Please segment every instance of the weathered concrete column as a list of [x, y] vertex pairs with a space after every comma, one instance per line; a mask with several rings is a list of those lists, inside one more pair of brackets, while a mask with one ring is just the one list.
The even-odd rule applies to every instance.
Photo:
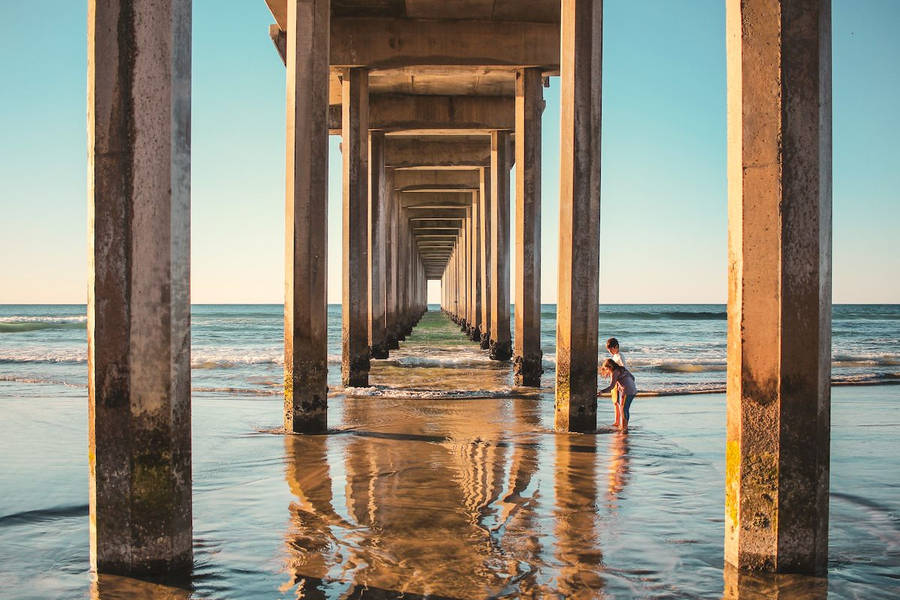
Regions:
[[388, 350], [398, 348], [395, 326], [396, 320], [396, 258], [395, 253], [397, 220], [395, 216], [396, 193], [391, 184], [393, 169], [388, 168], [385, 172], [386, 177], [385, 212], [385, 267], [384, 271], [385, 295], [385, 345]]
[[365, 69], [351, 68], [343, 70], [342, 83], [342, 143], [343, 165], [343, 291], [342, 314], [342, 381], [344, 386], [363, 387], [368, 385], [369, 360], [368, 331], [368, 92], [368, 74]]
[[740, 569], [823, 574], [827, 565], [830, 424], [831, 296], [831, 12], [828, 0], [730, 0], [727, 6], [729, 230], [728, 395], [725, 558]]
[[408, 215], [406, 209], [401, 207], [400, 210], [399, 239], [399, 261], [398, 300], [399, 304], [398, 335], [398, 340], [405, 340], [408, 332], [409, 318], [409, 226]]
[[399, 265], [400, 249], [400, 203], [397, 191], [390, 189], [389, 194], [391, 203], [389, 227], [390, 231], [390, 271], [391, 275], [390, 286], [388, 293], [390, 320], [388, 334], [388, 349], [399, 349], [399, 322], [401, 314], [399, 301], [400, 287], [399, 279], [400, 275]]
[[491, 131], [491, 251], [491, 308], [490, 358], [496, 360], [508, 360], [512, 354], [510, 333], [509, 260], [510, 251], [509, 228], [509, 131]]
[[595, 431], [596, 416], [599, 261], [600, 181], [602, 0], [563, 0], [561, 20], [561, 92], [560, 194], [556, 393], [555, 422], [557, 429], [573, 431]]
[[516, 163], [516, 243], [515, 324], [514, 379], [517, 386], [540, 386], [542, 372], [540, 287], [541, 287], [541, 117], [543, 110], [542, 70], [538, 68], [520, 69], [516, 75], [516, 130], [515, 141]]
[[328, 133], [326, 120], [328, 107], [328, 55], [330, 10], [328, 1], [316, 0], [303, 2], [289, 1], [287, 40], [286, 152], [285, 253], [284, 427], [289, 432], [322, 432], [326, 430], [327, 408], [327, 189]]
[[386, 326], [385, 252], [386, 238], [386, 197], [390, 188], [386, 185], [386, 171], [384, 165], [384, 150], [385, 136], [383, 131], [371, 131], [369, 135], [369, 203], [368, 276], [369, 280], [368, 301], [368, 341], [372, 358], [381, 359], [388, 358]]
[[492, 262], [491, 255], [492, 237], [491, 214], [491, 172], [489, 167], [480, 168], [480, 224], [481, 262], [482, 302], [481, 333], [481, 349], [490, 349], [491, 307], [491, 278]]
[[469, 319], [470, 323], [468, 334], [471, 340], [481, 342], [482, 302], [482, 278], [481, 237], [480, 220], [481, 214], [479, 192], [472, 192], [472, 214], [470, 230], [471, 236], [472, 260], [471, 277], [471, 311]]
[[190, 211], [191, 1], [131, 2], [91, 0], [88, 4], [88, 82], [89, 238], [88, 335], [90, 561], [96, 572], [135, 575], [188, 574], [192, 566], [190, 310]]

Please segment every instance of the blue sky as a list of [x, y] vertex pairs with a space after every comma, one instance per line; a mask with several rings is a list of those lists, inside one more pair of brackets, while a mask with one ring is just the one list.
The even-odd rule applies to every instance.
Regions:
[[[723, 302], [726, 297], [726, 172], [724, 3], [718, 0], [646, 1], [607, 0], [604, 4], [603, 144], [600, 302]], [[194, 1], [192, 212], [192, 294], [194, 302], [281, 302], [283, 289], [284, 70], [266, 33], [271, 18], [263, 0]], [[0, 254], [0, 303], [84, 302], [86, 297], [86, 1], [47, 0], [38, 11], [29, 3], [3, 1], [0, 5], [0, 157]], [[900, 302], [900, 255], [896, 234], [900, 220], [900, 117], [896, 108], [900, 90], [900, 38], [894, 30], [900, 19], [900, 2], [889, 0], [833, 0], [834, 211], [834, 302]], [[558, 79], [546, 91], [543, 155], [543, 301], [555, 302], [558, 207]], [[340, 156], [333, 136], [329, 171], [329, 302], [340, 299]]]

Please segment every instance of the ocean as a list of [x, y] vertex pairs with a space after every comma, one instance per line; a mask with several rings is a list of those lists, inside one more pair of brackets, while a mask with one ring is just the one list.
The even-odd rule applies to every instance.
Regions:
[[[605, 357], [604, 339], [616, 337], [642, 394], [681, 394], [724, 391], [726, 364], [726, 313], [724, 305], [601, 305], [599, 322], [600, 358]], [[281, 305], [194, 305], [192, 312], [192, 380], [195, 393], [239, 395], [281, 394], [283, 359], [283, 309]], [[0, 380], [19, 385], [7, 388], [6, 393], [26, 393], [29, 384], [57, 384], [86, 389], [86, 311], [84, 305], [1, 305], [0, 310]], [[900, 383], [900, 305], [835, 305], [833, 317], [833, 383], [840, 384]], [[484, 353], [461, 336], [438, 354], [404, 357], [398, 366], [459, 366], [480, 362]], [[555, 363], [555, 305], [542, 305], [541, 337], [545, 372], [541, 387], [552, 388]], [[329, 387], [340, 386], [341, 312], [339, 304], [328, 307]], [[510, 392], [511, 377], [501, 387], [493, 392]]]
[[[189, 581], [162, 584], [89, 572], [87, 417], [84, 306], [4, 306], [0, 313], [0, 598], [50, 598], [133, 599], [361, 598], [464, 599], [499, 598], [781, 598], [787, 600], [900, 598], [900, 412], [900, 385], [840, 385], [833, 389], [828, 578], [738, 574], [724, 564], [725, 398], [725, 317], [722, 305], [603, 306], [599, 335], [618, 337], [643, 394], [634, 401], [629, 433], [570, 434], [553, 431], [553, 306], [544, 306], [543, 339], [546, 371], [542, 389], [512, 388], [509, 363], [494, 362], [433, 307], [389, 360], [373, 361], [369, 389], [339, 390], [339, 307], [329, 311], [330, 390], [327, 435], [284, 435], [281, 429], [281, 306], [195, 306], [193, 313], [192, 423], [194, 571]], [[900, 306], [837, 306], [834, 323], [835, 383], [884, 384], [898, 380]], [[610, 402], [598, 403], [598, 422], [612, 422]]]

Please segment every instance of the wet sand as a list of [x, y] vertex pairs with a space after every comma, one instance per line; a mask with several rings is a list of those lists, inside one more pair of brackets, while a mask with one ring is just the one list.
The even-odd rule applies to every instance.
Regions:
[[[163, 587], [114, 576], [92, 581], [88, 567], [86, 401], [80, 391], [47, 386], [35, 397], [4, 399], [0, 427], [0, 588], [8, 598], [86, 597], [105, 598], [389, 598], [640, 597], [667, 598], [893, 598], [900, 595], [900, 473], [898, 394], [896, 386], [834, 389], [829, 579], [743, 576], [724, 568], [722, 556], [725, 404], [723, 395], [646, 398], [634, 401], [631, 432], [588, 435], [554, 433], [552, 394], [509, 390], [508, 369], [486, 360], [477, 368], [426, 367], [374, 362], [371, 389], [330, 397], [329, 435], [288, 437], [277, 432], [281, 411], [279, 398], [194, 397], [194, 467], [195, 571], [193, 580]], [[448, 322], [429, 320], [398, 354], [448, 353], [463, 339]], [[613, 420], [609, 404], [601, 401], [601, 423]], [[456, 391], [456, 397], [441, 397], [441, 391]]]

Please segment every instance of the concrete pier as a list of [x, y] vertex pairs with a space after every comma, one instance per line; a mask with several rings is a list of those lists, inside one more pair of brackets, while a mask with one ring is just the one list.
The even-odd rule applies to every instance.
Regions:
[[831, 25], [830, 1], [733, 0], [727, 4], [728, 98], [729, 256], [726, 519], [725, 558], [739, 569], [823, 574], [827, 566], [829, 471], [831, 337]]
[[491, 311], [491, 277], [492, 263], [491, 252], [492, 240], [491, 209], [492, 205], [491, 196], [491, 175], [490, 167], [482, 167], [479, 171], [479, 179], [481, 200], [480, 205], [480, 221], [481, 265], [482, 299], [481, 333], [480, 344], [482, 349], [490, 349]]
[[563, 430], [589, 432], [596, 430], [598, 343], [599, 243], [600, 203], [600, 161], [602, 13], [602, 0], [563, 0], [561, 20], [561, 106], [559, 254], [557, 316], [556, 428]]
[[510, 331], [509, 259], [510, 255], [509, 238], [509, 172], [510, 168], [509, 153], [509, 131], [491, 131], [491, 138], [491, 308], [490, 358], [496, 360], [508, 360], [512, 355]]
[[369, 135], [369, 156], [368, 259], [368, 342], [373, 359], [388, 359], [386, 312], [385, 265], [386, 223], [386, 198], [389, 188], [386, 179], [387, 175], [384, 165], [384, 150], [385, 134], [380, 131], [371, 131]]
[[482, 288], [481, 273], [482, 269], [480, 216], [481, 216], [479, 195], [478, 191], [472, 191], [472, 206], [469, 231], [472, 262], [470, 271], [471, 289], [471, 296], [469, 318], [469, 327], [467, 333], [471, 340], [481, 343], [482, 297]]
[[516, 251], [514, 379], [516, 385], [538, 387], [543, 372], [540, 334], [541, 294], [541, 118], [543, 110], [542, 69], [530, 68], [519, 70], [516, 74], [516, 131], [515, 140], [516, 180], [515, 245]]
[[342, 150], [343, 156], [343, 277], [342, 328], [342, 382], [344, 386], [365, 387], [368, 383], [370, 352], [368, 344], [368, 204], [369, 200], [368, 165], [368, 70], [360, 68], [348, 68], [342, 72], [343, 116]]
[[328, 74], [328, 56], [321, 50], [327, 45], [330, 19], [328, 1], [319, 0], [305, 3], [291, 3], [288, 18], [290, 24], [286, 44], [286, 116], [285, 278], [284, 407], [284, 428], [290, 432], [321, 432], [326, 429], [327, 393], [327, 200], [328, 132], [323, 122], [328, 108], [327, 82]]
[[163, 574], [186, 575], [192, 569], [190, 294], [191, 1], [180, 0], [159, 3], [92, 0], [88, 4], [88, 160], [89, 180], [88, 386], [90, 554], [91, 568], [96, 572], [131, 575]]

